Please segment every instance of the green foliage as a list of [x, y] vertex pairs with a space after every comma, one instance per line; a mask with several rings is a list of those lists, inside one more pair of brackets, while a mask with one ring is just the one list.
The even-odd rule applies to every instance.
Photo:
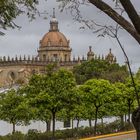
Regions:
[[90, 79], [92, 80], [88, 80], [84, 85], [80, 86], [80, 88], [85, 94], [85, 100], [91, 104], [92, 104], [97, 107], [99, 106], [99, 107], [105, 104], [106, 103], [107, 103], [111, 102], [114, 91], [114, 87], [113, 86], [109, 81], [101, 79], [98, 80], [94, 79]]
[[[25, 100], [24, 96], [23, 96], [19, 93], [20, 92], [13, 89], [12, 89], [10, 90], [6, 93], [1, 93], [0, 96], [0, 119], [10, 123], [11, 125], [12, 123], [14, 128], [15, 125], [28, 124], [31, 118], [32, 114], [26, 101]], [[14, 129], [13, 127], [13, 131], [15, 131]]]
[[17, 131], [13, 134], [9, 134], [5, 136], [0, 136], [0, 140], [25, 140], [25, 135], [20, 132], [21, 131]]
[[78, 120], [82, 120], [86, 119], [86, 113], [87, 113], [83, 99], [84, 97], [82, 94], [81, 90], [80, 92], [78, 85], [75, 89], [74, 87], [74, 92], [71, 94], [75, 94], [69, 98], [74, 98], [71, 100], [73, 100], [72, 104], [69, 105], [64, 108], [59, 112], [58, 111], [57, 118], [60, 120], [67, 121], [69, 119], [75, 120], [74, 119]]
[[16, 109], [17, 109], [17, 108], [23, 100], [23, 98], [22, 97], [17, 95], [16, 91], [13, 89], [11, 90], [6, 93], [2, 93], [1, 95], [0, 106], [0, 111], [1, 109], [0, 113], [1, 119], [9, 122], [10, 123], [16, 123], [18, 118], [16, 117], [19, 115]]
[[124, 82], [125, 78], [128, 77], [128, 72], [126, 68], [126, 66], [120, 66], [119, 64], [113, 63], [115, 64], [110, 64], [110, 63], [104, 60], [92, 60], [84, 62], [82, 64], [74, 67], [73, 71], [76, 78], [76, 80], [78, 84], [82, 84], [86, 81], [93, 78], [98, 79], [99, 79], [99, 78], [108, 80], [114, 83], [114, 82], [121, 81], [119, 82]]
[[[58, 111], [65, 106], [69, 106], [71, 104], [72, 98], [70, 97], [74, 96], [74, 94], [73, 90], [74, 86], [76, 86], [75, 80], [71, 72], [64, 70], [59, 70], [58, 72], [54, 72], [51, 76], [46, 75], [42, 75], [41, 79], [43, 83], [45, 83], [44, 87], [40, 90], [39, 94], [35, 97], [35, 101], [37, 105], [38, 105], [42, 104], [45, 108], [45, 105], [47, 109], [51, 111]], [[41, 83], [38, 83], [38, 86], [39, 88], [42, 87]], [[33, 84], [35, 84], [34, 88], [36, 91], [36, 82]]]
[[39, 140], [39, 132], [35, 129], [32, 129], [28, 130], [28, 132], [25, 137], [25, 140]]
[[[108, 111], [104, 109], [106, 109], [106, 106], [110, 105], [110, 103], [111, 103], [114, 96], [115, 88], [109, 81], [101, 79], [92, 79], [85, 82], [85, 84], [80, 86], [81, 91], [83, 92], [85, 96], [84, 95], [85, 103], [87, 108], [93, 108], [90, 110], [88, 110], [89, 115], [90, 114], [94, 112], [95, 126], [94, 134], [96, 134], [96, 128], [97, 122], [97, 118], [101, 117], [101, 118], [105, 116], [101, 116], [101, 115], [105, 115], [105, 113], [107, 117]], [[100, 111], [100, 115], [99, 114]], [[91, 114], [90, 116], [92, 116]], [[89, 119], [91, 119], [90, 117]]]
[[[57, 71], [52, 71], [52, 66], [50, 70], [49, 67], [47, 73], [43, 75], [33, 75], [28, 84], [24, 91], [26, 97], [29, 101], [29, 103], [32, 107], [37, 109], [36, 118], [42, 120], [46, 122], [50, 120], [52, 117], [53, 121], [53, 132], [55, 128], [55, 121], [56, 113], [57, 113], [63, 109], [70, 108], [72, 109], [77, 102], [78, 97], [77, 92], [75, 92], [76, 81], [72, 73], [72, 72], [69, 71], [64, 69], [61, 69]], [[39, 115], [40, 113], [41, 111], [41, 115]]]
[[[30, 19], [33, 19], [35, 17], [35, 13], [36, 15], [38, 11], [36, 7], [36, 5], [40, 2], [37, 0], [0, 0], [0, 28], [5, 29], [9, 28], [8, 27], [12, 28], [19, 27], [14, 21], [16, 17], [22, 14], [26, 14]], [[1, 33], [2, 35], [2, 32]]]
[[[27, 124], [31, 120], [38, 120], [45, 121], [47, 124], [53, 118], [53, 130], [55, 130], [55, 120], [57, 119], [66, 121], [66, 120], [70, 119], [74, 120], [75, 119], [79, 121], [82, 120], [95, 120], [94, 131], [95, 129], [96, 134], [100, 132], [97, 127], [97, 119], [109, 116], [121, 116], [128, 113], [129, 114], [133, 110], [135, 102], [134, 88], [133, 88], [130, 80], [128, 79], [124, 84], [120, 82], [113, 84], [107, 80], [101, 79], [93, 79], [86, 81], [84, 85], [76, 86], [76, 82], [72, 72], [67, 70], [61, 69], [57, 71], [51, 69], [50, 72], [43, 75], [38, 75], [34, 74], [31, 78], [28, 85], [22, 88], [17, 91], [11, 90], [6, 93], [2, 93], [0, 96], [0, 118], [10, 123], [18, 125], [23, 124]], [[56, 136], [61, 138], [66, 136], [71, 137], [72, 133], [74, 137], [83, 136], [87, 130], [82, 129], [76, 133], [72, 131], [68, 134], [66, 134], [68, 131], [64, 134], [62, 131], [57, 131]], [[32, 130], [26, 135], [26, 139], [33, 139], [37, 138], [36, 135], [40, 137], [45, 138], [47, 134], [41, 134], [38, 132]], [[47, 133], [48, 138], [52, 137], [52, 133]], [[137, 82], [137, 88], [139, 88], [139, 84]], [[91, 134], [91, 131], [86, 133]], [[104, 132], [104, 130], [101, 131]]]

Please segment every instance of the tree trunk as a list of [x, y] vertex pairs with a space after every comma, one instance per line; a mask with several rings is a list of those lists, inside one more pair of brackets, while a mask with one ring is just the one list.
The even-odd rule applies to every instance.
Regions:
[[127, 14], [131, 20], [135, 28], [140, 35], [140, 17], [134, 7], [130, 0], [125, 1], [127, 0], [120, 0], [121, 3], [125, 10]]
[[140, 107], [138, 107], [132, 114], [132, 122], [136, 130], [137, 138], [137, 140], [140, 140]]
[[53, 121], [52, 134], [52, 140], [55, 140], [55, 112], [52, 112]]
[[74, 120], [72, 118], [72, 130], [74, 127]]
[[101, 118], [101, 122], [102, 128], [103, 130], [104, 125], [103, 118]]
[[92, 125], [92, 121], [93, 120], [89, 119], [89, 126], [91, 129]]
[[78, 118], [77, 120], [77, 127], [78, 129], [79, 125], [80, 120]]
[[123, 115], [120, 116], [121, 122], [121, 129], [125, 128], [124, 127], [124, 119]]
[[96, 107], [95, 116], [95, 121], [94, 130], [94, 134], [96, 137], [97, 125], [97, 117], [98, 113], [97, 115], [98, 111], [98, 107]]
[[130, 120], [131, 108], [130, 102], [128, 102], [128, 122], [130, 125]]
[[[121, 26], [135, 39], [136, 39], [136, 40], [140, 45], [140, 35], [131, 23], [126, 20], [125, 18], [120, 15], [114, 10], [113, 11], [113, 7], [112, 9], [108, 4], [101, 0], [88, 0], [89, 2], [105, 13], [111, 18], [115, 21]], [[126, 0], [121, 0], [124, 1]]]
[[50, 121], [46, 121], [46, 132], [49, 132], [51, 128], [51, 119]]
[[127, 115], [125, 113], [125, 124], [127, 121]]
[[15, 123], [12, 123], [13, 127], [12, 135], [13, 134], [15, 133]]

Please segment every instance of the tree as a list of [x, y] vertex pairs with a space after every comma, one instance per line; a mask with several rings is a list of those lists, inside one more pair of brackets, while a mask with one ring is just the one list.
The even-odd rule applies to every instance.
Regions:
[[[1, 0], [0, 3], [0, 29], [2, 29], [6, 30], [8, 28], [19, 28], [21, 27], [17, 25], [14, 20], [16, 19], [16, 17], [22, 14], [25, 14], [28, 18], [33, 19], [35, 18], [35, 14], [39, 14], [39, 12], [37, 8], [36, 9], [36, 5], [38, 5], [39, 1], [37, 0], [10, 0], [11, 1], [7, 0]], [[0, 33], [2, 35], [4, 34], [1, 30]]]
[[26, 101], [25, 103], [24, 97], [19, 94], [17, 90], [16, 92], [14, 89], [9, 90], [7, 93], [1, 93], [0, 98], [0, 119], [5, 121], [8, 122], [13, 125], [13, 134], [15, 131], [15, 125], [26, 124], [28, 124], [31, 118], [32, 114], [31, 110], [30, 110], [28, 105]]
[[74, 88], [74, 92], [76, 96], [74, 96], [73, 100], [75, 100], [72, 105], [67, 106], [58, 113], [58, 119], [65, 121], [73, 120], [72, 121], [72, 130], [73, 128], [73, 124], [74, 126], [73, 121], [76, 120], [77, 120], [77, 128], [79, 127], [79, 123], [81, 120], [85, 120], [86, 119], [85, 115], [86, 116], [88, 112], [84, 102], [84, 98], [83, 100], [84, 97], [82, 93], [79, 89], [79, 86], [76, 86], [76, 88]]
[[109, 81], [101, 79], [92, 79], [85, 82], [85, 84], [80, 86], [81, 91], [83, 91], [85, 96], [84, 95], [85, 101], [86, 102], [95, 108], [95, 122], [94, 129], [95, 127], [94, 131], [94, 135], [96, 135], [97, 119], [99, 117], [99, 113], [101, 109], [102, 110], [101, 108], [105, 106], [106, 104], [110, 104], [111, 101], [114, 94], [113, 94], [115, 89]]
[[118, 116], [123, 117], [127, 112], [128, 116], [128, 121], [130, 124], [130, 116], [134, 107], [133, 102], [134, 104], [135, 98], [134, 89], [132, 85], [131, 80], [128, 81], [130, 82], [126, 81], [128, 82], [124, 84], [119, 82], [115, 83], [115, 87], [119, 89], [118, 90], [119, 92], [117, 94], [118, 102], [114, 103], [115, 104], [118, 106], [114, 108], [118, 108], [117, 111], [118, 109], [118, 113], [115, 114], [121, 114]]
[[[80, 14], [79, 5], [83, 4], [87, 4], [89, 3], [95, 6], [99, 9], [106, 14], [116, 22], [122, 27], [140, 44], [140, 17], [138, 14], [138, 13], [130, 0], [124, 1], [126, 0], [112, 0], [115, 2], [117, 9], [121, 9], [120, 13], [110, 5], [106, 2], [102, 0], [87, 0], [80, 2], [80, 0], [76, 0], [69, 2], [71, 1], [65, 0], [58, 0], [62, 2], [62, 6], [63, 8], [68, 4], [70, 5], [67, 7], [71, 9], [71, 11], [76, 9], [76, 11], [77, 15], [75, 17], [77, 20], [82, 21], [91, 29], [91, 26], [87, 23], [90, 21], [81, 18], [83, 17]], [[138, 94], [136, 90], [134, 81], [132, 75], [131, 76], [132, 82], [134, 86], [136, 95], [137, 97], [138, 106], [139, 106], [133, 114], [132, 117], [133, 122], [135, 127], [137, 131], [137, 139], [140, 140], [140, 131], [139, 127], [138, 122], [140, 122], [140, 104]], [[128, 21], [122, 14], [123, 10], [128, 15], [129, 19]], [[95, 21], [92, 20], [91, 23], [97, 26], [98, 26]], [[129, 61], [128, 64], [130, 71], [131, 72], [130, 66], [129, 65]], [[119, 2], [122, 5], [120, 6], [119, 7]]]
[[[29, 82], [28, 89], [30, 89], [25, 91], [29, 93], [27, 93], [31, 99], [30, 100], [31, 102], [29, 103], [33, 106], [40, 107], [42, 106], [45, 110], [45, 107], [51, 114], [53, 122], [53, 138], [54, 140], [55, 124], [56, 114], [63, 109], [66, 108], [73, 106], [77, 101], [76, 99], [78, 98], [75, 91], [73, 90], [76, 85], [75, 79], [72, 73], [72, 72], [63, 69], [59, 69], [61, 70], [55, 71], [49, 74], [32, 77], [31, 80], [33, 82]], [[39, 82], [37, 79], [35, 78], [39, 78]]]
[[81, 84], [88, 80], [93, 78], [98, 79], [100, 78], [108, 80], [114, 83], [114, 82], [121, 81], [119, 82], [124, 82], [126, 78], [127, 76], [128, 78], [128, 72], [126, 68], [126, 66], [121, 66], [118, 64], [117, 63], [111, 64], [105, 60], [98, 60], [94, 59], [96, 60], [92, 60], [84, 62], [80, 65], [75, 66], [73, 70], [73, 72], [75, 76], [76, 80], [78, 84]]
[[[40, 120], [45, 122], [46, 124], [46, 131], [50, 131], [51, 124], [51, 120], [52, 116], [51, 117], [50, 111], [47, 110], [46, 105], [45, 107], [43, 106], [37, 106], [39, 105], [35, 104], [34, 99], [38, 96], [40, 92], [45, 90], [46, 87], [45, 78], [43, 75], [35, 74], [34, 75], [33, 74], [29, 80], [29, 83], [23, 87], [21, 93], [25, 95], [25, 98], [29, 101], [30, 107], [30, 109], [31, 107], [34, 111], [35, 109], [34, 118], [31, 118], [35, 120]], [[51, 65], [47, 66], [50, 67], [50, 66]]]
[[135, 75], [135, 79], [139, 82], [140, 82], [140, 67], [139, 69]]
[[51, 130], [51, 114], [49, 110], [42, 106], [40, 106], [36, 108], [36, 113], [34, 119], [35, 120], [37, 120], [42, 121], [46, 123], [46, 132], [52, 131]]

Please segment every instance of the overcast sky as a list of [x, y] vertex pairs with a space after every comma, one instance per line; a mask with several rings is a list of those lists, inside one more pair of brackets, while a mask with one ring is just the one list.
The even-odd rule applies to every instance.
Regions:
[[[48, 19], [46, 20], [45, 20], [41, 17], [39, 17], [35, 20], [31, 22], [24, 16], [16, 17], [18, 18], [14, 21], [19, 25], [23, 27], [20, 30], [16, 29], [14, 30], [10, 29], [4, 32], [7, 34], [4, 36], [0, 36], [0, 56], [8, 56], [8, 55], [12, 57], [21, 55], [35, 55], [37, 54], [37, 50], [39, 46], [39, 42], [42, 38], [44, 34], [48, 32], [49, 28], [49, 23], [51, 18], [50, 15], [52, 14], [52, 10], [55, 6], [57, 13], [56, 11], [56, 16], [59, 22], [59, 29], [70, 41], [70, 46], [72, 49], [72, 55], [75, 56], [86, 56], [88, 49], [89, 46], [92, 46], [92, 49], [95, 54], [100, 55], [104, 54], [105, 56], [109, 52], [109, 48], [112, 48], [112, 52], [117, 58], [117, 62], [121, 64], [123, 64], [125, 60], [123, 54], [116, 41], [116, 40], [113, 39], [109, 37], [101, 38], [97, 37], [97, 34], [93, 34], [91, 30], [80, 30], [79, 27], [82, 26], [81, 24], [73, 20], [72, 21], [72, 17], [68, 12], [64, 11], [63, 13], [58, 12], [58, 3], [55, 2], [55, 0], [48, 0], [46, 3], [42, 0], [40, 0], [40, 5], [37, 7], [42, 11], [46, 9], [49, 14], [47, 15]], [[135, 71], [140, 67], [140, 46], [126, 31], [122, 30], [119, 34], [120, 34], [120, 40], [126, 51], [130, 60], [131, 66], [134, 72]], [[81, 7], [83, 16], [87, 18], [92, 19], [100, 23], [109, 25], [111, 24], [115, 24], [113, 21], [104, 14], [100, 12], [97, 8], [93, 6], [89, 6], [87, 7], [83, 6], [82, 9]], [[133, 0], [133, 3], [137, 10], [140, 11], [140, 0]], [[113, 0], [108, 0], [109, 3]]]

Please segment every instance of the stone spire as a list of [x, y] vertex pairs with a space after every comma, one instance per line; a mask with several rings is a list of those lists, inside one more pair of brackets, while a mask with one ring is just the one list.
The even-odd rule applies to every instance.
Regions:
[[115, 63], [117, 61], [113, 54], [112, 53], [111, 49], [110, 47], [108, 55], [106, 56], [106, 60], [110, 63]]
[[55, 15], [55, 8], [53, 8], [53, 18], [55, 19], [56, 18]]
[[55, 8], [53, 8], [53, 14], [52, 18], [50, 22], [50, 31], [49, 29], [50, 33], [52, 31], [59, 31], [58, 26], [58, 22], [55, 15]]
[[92, 52], [92, 48], [93, 47], [89, 46], [89, 52], [87, 54], [87, 58], [88, 60], [92, 60], [94, 57], [94, 53]]

